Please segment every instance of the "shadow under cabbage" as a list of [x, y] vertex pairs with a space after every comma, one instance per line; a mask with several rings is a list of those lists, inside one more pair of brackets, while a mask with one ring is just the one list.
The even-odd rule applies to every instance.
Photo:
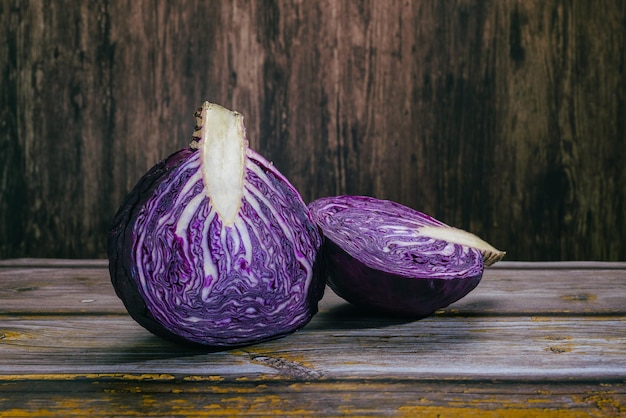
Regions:
[[400, 325], [413, 322], [423, 318], [408, 317], [382, 313], [358, 306], [346, 302], [329, 306], [320, 305], [320, 310], [313, 318], [309, 324], [304, 327], [307, 331], [319, 329], [328, 330], [363, 329], [374, 328], [381, 328]]
[[117, 363], [129, 363], [154, 360], [160, 360], [181, 358], [227, 351], [223, 348], [206, 347], [200, 345], [179, 343], [170, 341], [147, 332], [144, 336], [138, 337], [132, 340], [132, 343], [119, 348], [119, 352], [111, 356], [113, 361]]

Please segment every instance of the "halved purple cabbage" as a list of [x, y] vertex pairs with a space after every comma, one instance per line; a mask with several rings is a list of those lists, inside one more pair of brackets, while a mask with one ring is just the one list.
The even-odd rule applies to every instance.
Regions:
[[206, 102], [196, 114], [197, 124], [193, 144], [161, 161], [142, 177], [123, 203], [115, 217], [108, 241], [111, 280], [117, 293], [134, 319], [151, 332], [167, 339], [216, 347], [240, 346], [280, 337], [293, 332], [307, 324], [315, 313], [324, 288], [324, 280], [315, 261], [322, 241], [320, 234], [298, 192], [278, 170], [262, 156], [248, 148], [241, 115]]
[[425, 317], [465, 296], [479, 284], [485, 266], [501, 259], [504, 254], [472, 234], [449, 226], [429, 216], [397, 203], [365, 196], [339, 196], [318, 199], [308, 204], [311, 214], [325, 236], [323, 250], [328, 272], [327, 283], [337, 295], [356, 305], [382, 312], [414, 317]]

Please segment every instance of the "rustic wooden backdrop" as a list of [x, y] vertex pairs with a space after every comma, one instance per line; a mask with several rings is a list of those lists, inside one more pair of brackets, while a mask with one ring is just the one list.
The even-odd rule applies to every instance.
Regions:
[[626, 3], [622, 1], [494, 0], [246, 1], [143, 1], [99, 0], [82, 2], [4, 0], [0, 2], [0, 257], [105, 257], [105, 237], [109, 222], [125, 194], [152, 164], [190, 142], [194, 109], [207, 99], [244, 113], [252, 146], [270, 159], [291, 179], [306, 201], [333, 194], [366, 194], [395, 200], [478, 234], [508, 252], [508, 260], [626, 260], [626, 142]]

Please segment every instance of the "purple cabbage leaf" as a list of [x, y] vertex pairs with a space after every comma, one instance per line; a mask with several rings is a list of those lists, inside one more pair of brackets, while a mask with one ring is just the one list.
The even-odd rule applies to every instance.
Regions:
[[142, 177], [123, 202], [114, 219], [108, 242], [109, 267], [113, 286], [132, 317], [147, 330], [170, 340], [214, 347], [231, 347], [251, 344], [287, 335], [305, 326], [315, 313], [325, 285], [316, 259], [322, 238], [298, 192], [270, 162], [248, 147], [242, 115], [207, 102], [196, 113], [196, 127], [190, 147], [177, 152], [157, 164]]
[[465, 296], [478, 285], [482, 277], [485, 266], [500, 260], [504, 254], [476, 236], [465, 231], [451, 227], [425, 214], [394, 202], [365, 196], [337, 196], [318, 199], [308, 204], [311, 214], [323, 233], [325, 240], [322, 251], [327, 265], [327, 283], [334, 292], [349, 302], [378, 312], [415, 317], [425, 317]]

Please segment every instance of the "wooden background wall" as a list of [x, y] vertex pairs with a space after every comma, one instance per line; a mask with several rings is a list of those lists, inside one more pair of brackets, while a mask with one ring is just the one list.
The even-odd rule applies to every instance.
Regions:
[[415, 0], [323, 1], [296, 0], [170, 1], [100, 0], [79, 2], [4, 0], [0, 2], [0, 257], [105, 257], [105, 237], [109, 222], [125, 194], [151, 165], [189, 142], [194, 123], [193, 111], [206, 99], [244, 113], [251, 146], [276, 163], [308, 200], [337, 193], [366, 194], [395, 200], [479, 235], [508, 252], [507, 260], [626, 260], [626, 134], [626, 2], [581, 0]]

